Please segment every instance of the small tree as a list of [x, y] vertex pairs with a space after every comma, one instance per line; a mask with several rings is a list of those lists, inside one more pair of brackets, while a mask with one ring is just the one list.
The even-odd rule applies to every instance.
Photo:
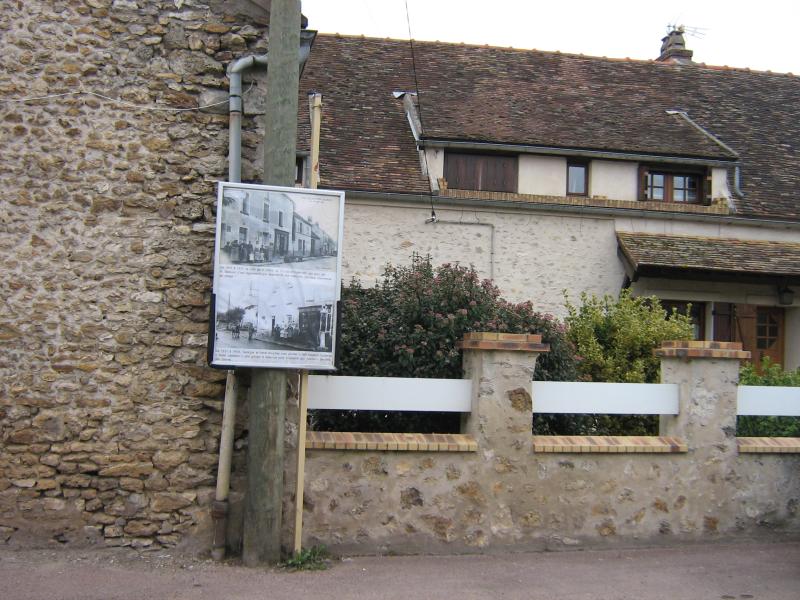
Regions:
[[[663, 340], [692, 338], [693, 330], [690, 318], [675, 311], [668, 315], [656, 298], [633, 297], [628, 290], [623, 290], [618, 299], [608, 296], [599, 298], [582, 293], [580, 306], [576, 307], [566, 297], [567, 319], [567, 334], [578, 354], [578, 374], [583, 381], [610, 382], [652, 383], [659, 381], [660, 363], [653, 353]], [[534, 426], [537, 433], [612, 435], [655, 435], [658, 429], [657, 417], [644, 415], [615, 416], [601, 415], [556, 415], [537, 417]]]
[[[429, 256], [414, 255], [409, 266], [387, 266], [380, 283], [374, 288], [365, 288], [356, 279], [342, 291], [339, 375], [435, 378], [459, 378], [463, 376], [461, 354], [455, 345], [468, 331], [494, 331], [514, 333], [541, 333], [544, 343], [550, 343], [550, 352], [542, 355], [537, 363], [535, 376], [540, 379], [571, 380], [576, 376], [574, 355], [562, 324], [551, 316], [535, 312], [530, 302], [515, 304], [502, 299], [497, 287], [490, 280], [481, 280], [473, 268], [450, 264], [434, 267]], [[315, 425], [321, 429], [359, 430], [365, 427], [399, 431], [458, 431], [458, 415], [424, 413], [417, 415], [406, 413], [391, 421], [384, 415], [320, 411], [315, 416]]]
[[660, 362], [652, 353], [662, 341], [693, 339], [693, 329], [690, 317], [675, 310], [668, 314], [655, 297], [633, 297], [629, 290], [623, 290], [618, 298], [581, 295], [581, 306], [575, 307], [566, 298], [568, 336], [576, 348], [580, 360], [578, 370], [582, 379], [588, 381], [611, 382], [659, 382]]

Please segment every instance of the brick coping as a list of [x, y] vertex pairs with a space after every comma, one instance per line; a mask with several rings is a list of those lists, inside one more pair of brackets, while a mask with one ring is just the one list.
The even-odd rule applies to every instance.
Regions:
[[360, 450], [393, 451], [448, 452], [477, 452], [477, 443], [472, 436], [461, 434], [382, 433], [350, 432], [331, 432], [310, 431], [306, 432], [306, 448], [318, 450]]
[[463, 340], [457, 342], [456, 347], [463, 350], [467, 349], [476, 350], [500, 350], [534, 352], [544, 353], [550, 350], [549, 344], [541, 344], [541, 334], [517, 334], [490, 332], [469, 332], [464, 334]]
[[476, 199], [548, 205], [566, 205], [580, 207], [613, 208], [625, 209], [646, 210], [657, 212], [726, 215], [732, 214], [727, 202], [721, 199], [712, 201], [711, 205], [692, 204], [657, 201], [623, 200], [595, 197], [555, 196], [501, 192], [495, 192], [464, 190], [453, 188], [446, 188], [439, 191], [439, 196], [457, 199]]
[[533, 451], [540, 453], [684, 453], [688, 451], [686, 443], [680, 438], [664, 436], [547, 436], [533, 435]]
[[796, 437], [737, 437], [738, 452], [743, 454], [754, 453], [800, 453], [800, 438]]
[[745, 360], [750, 358], [751, 352], [742, 350], [741, 342], [698, 341], [680, 340], [663, 341], [661, 347], [653, 350], [654, 356], [662, 358], [690, 358], [733, 359]]

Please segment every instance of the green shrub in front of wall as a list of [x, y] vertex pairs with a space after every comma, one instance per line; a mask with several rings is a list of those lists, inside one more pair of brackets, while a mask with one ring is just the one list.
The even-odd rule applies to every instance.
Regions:
[[[737, 436], [744, 437], [800, 437], [800, 418], [796, 417], [750, 416], [739, 416], [737, 420]], [[760, 371], [751, 363], [742, 364], [739, 385], [800, 387], [800, 368], [793, 371], [784, 371], [780, 364], [771, 362], [770, 358], [765, 356], [760, 366]]]
[[[663, 341], [692, 339], [693, 330], [690, 318], [675, 311], [668, 315], [655, 297], [633, 297], [628, 290], [623, 290], [618, 298], [607, 296], [600, 298], [582, 293], [577, 307], [565, 298], [568, 315], [566, 319], [567, 335], [577, 353], [579, 379], [583, 381], [637, 383], [657, 383], [660, 378], [660, 360], [652, 353]], [[540, 416], [536, 415], [533, 431], [542, 434], [583, 435], [658, 435], [658, 420], [656, 416], [642, 415], [619, 416], [599, 415], [584, 415]]]
[[[498, 289], [490, 280], [481, 280], [473, 268], [454, 264], [433, 265], [430, 257], [414, 255], [408, 266], [387, 266], [377, 287], [365, 287], [355, 279], [342, 292], [339, 375], [432, 378], [459, 378], [463, 377], [461, 353], [455, 345], [467, 332], [482, 331], [541, 334], [544, 343], [550, 344], [550, 352], [539, 356], [534, 377], [541, 380], [574, 380], [576, 376], [574, 352], [565, 334], [564, 326], [552, 316], [536, 312], [530, 302], [515, 304], [502, 299]], [[460, 415], [443, 413], [390, 413], [366, 411], [313, 411], [312, 426], [318, 430], [418, 432], [458, 432]]]

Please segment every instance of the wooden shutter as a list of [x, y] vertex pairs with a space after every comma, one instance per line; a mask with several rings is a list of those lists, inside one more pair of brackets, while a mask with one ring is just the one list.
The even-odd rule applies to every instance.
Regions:
[[643, 201], [647, 199], [645, 193], [647, 185], [647, 180], [648, 168], [644, 165], [640, 164], [638, 170], [638, 200]]
[[449, 189], [508, 192], [513, 193], [517, 191], [517, 157], [512, 155], [490, 155], [449, 153], [445, 155], [444, 175]]
[[713, 341], [734, 341], [733, 332], [733, 306], [731, 303], [719, 302], [714, 302], [713, 309]]

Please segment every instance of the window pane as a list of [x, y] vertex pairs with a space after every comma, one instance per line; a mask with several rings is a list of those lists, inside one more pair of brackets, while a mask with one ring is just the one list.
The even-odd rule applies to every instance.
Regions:
[[586, 167], [583, 165], [568, 165], [568, 194], [586, 194]]
[[663, 200], [664, 198], [664, 192], [663, 188], [660, 188], [656, 187], [652, 189], [652, 199], [657, 200]]
[[664, 185], [664, 175], [662, 174], [652, 174], [652, 185], [658, 187], [663, 187]]
[[680, 202], [685, 201], [685, 193], [683, 189], [680, 189], [676, 186], [674, 190], [673, 197], [674, 195], [673, 200], [676, 201]]

